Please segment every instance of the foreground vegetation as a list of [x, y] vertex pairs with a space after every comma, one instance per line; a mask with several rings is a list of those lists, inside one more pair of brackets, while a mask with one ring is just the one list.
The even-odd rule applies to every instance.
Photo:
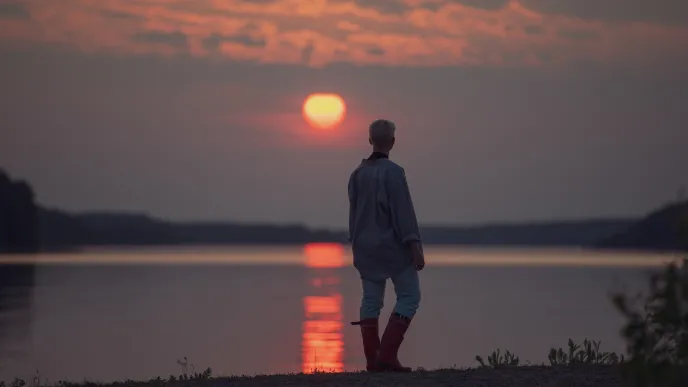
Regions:
[[[631, 296], [615, 294], [612, 301], [616, 308], [627, 319], [621, 331], [627, 346], [627, 356], [601, 351], [599, 342], [585, 340], [581, 346], [569, 340], [567, 350], [559, 349], [551, 349], [548, 358], [551, 366], [576, 366], [605, 365], [614, 366], [622, 376], [624, 385], [630, 387], [671, 387], [688, 386], [688, 259], [684, 259], [680, 264], [673, 263], [666, 266], [664, 270], [650, 276], [648, 293]], [[487, 363], [479, 356], [475, 358], [481, 366], [494, 368], [513, 367], [520, 365], [520, 358], [508, 351], [501, 353], [497, 350], [487, 357]]]
[[519, 387], [546, 386], [556, 387], [571, 386], [602, 387], [622, 387], [618, 371], [608, 366], [601, 366], [582, 368], [524, 366], [499, 369], [479, 368], [463, 370], [448, 369], [429, 371], [421, 370], [408, 374], [401, 373], [371, 374], [365, 372], [274, 375], [264, 375], [249, 377], [231, 377], [188, 379], [175, 378], [171, 381], [159, 378], [144, 382], [125, 381], [111, 384], [81, 383], [57, 383], [61, 386], [113, 386], [122, 387], [126, 386], [155, 387], [166, 385], [207, 387], [225, 385], [235, 387], [307, 386], [319, 387], [345, 387], [356, 386], [399, 387], [414, 386], [427, 387], [450, 386]]
[[[299, 374], [246, 377], [212, 377], [212, 369], [196, 372], [186, 359], [178, 362], [182, 372], [179, 376], [159, 377], [146, 382], [124, 381], [110, 385], [132, 385], [197, 384], [210, 385], [221, 384], [266, 386], [289, 385], [317, 385], [326, 387], [360, 385], [391, 386], [474, 386], [520, 386], [543, 385], [555, 387], [562, 386], [688, 387], [688, 258], [681, 262], [670, 264], [650, 278], [648, 293], [631, 296], [621, 294], [613, 295], [613, 305], [627, 319], [621, 331], [627, 346], [626, 355], [602, 351], [600, 342], [588, 340], [575, 344], [570, 338], [565, 348], [552, 348], [548, 355], [549, 365], [536, 366], [521, 362], [520, 357], [509, 351], [495, 350], [485, 358], [476, 355], [478, 367], [473, 369], [449, 369], [429, 371], [421, 369], [411, 375], [354, 373], [332, 374], [316, 371], [314, 375]], [[102, 384], [87, 382], [80, 383], [68, 382], [46, 383], [38, 374], [31, 381], [16, 379], [9, 383], [0, 382], [0, 387], [34, 387], [53, 386], [60, 387], [93, 386]]]

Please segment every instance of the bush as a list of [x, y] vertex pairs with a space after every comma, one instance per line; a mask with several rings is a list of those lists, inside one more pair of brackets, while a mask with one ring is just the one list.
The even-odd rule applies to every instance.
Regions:
[[641, 387], [688, 386], [688, 260], [684, 259], [681, 264], [671, 263], [660, 272], [651, 276], [648, 295], [631, 297], [620, 294], [614, 296], [613, 301], [615, 306], [625, 317], [627, 321], [622, 330], [622, 334], [626, 341], [629, 359], [624, 365], [624, 373], [627, 384], [633, 387]]
[[520, 363], [520, 359], [508, 350], [502, 355], [499, 349], [493, 351], [491, 355], [487, 357], [488, 363], [486, 364], [481, 356], [476, 356], [476, 361], [480, 362], [481, 367], [502, 368], [507, 367], [517, 367]]
[[585, 339], [582, 346], [575, 344], [570, 338], [568, 341], [568, 351], [566, 352], [561, 348], [557, 349], [551, 348], [548, 358], [551, 366], [562, 365], [570, 366], [575, 365], [597, 365], [618, 364], [624, 361], [624, 356], [611, 352], [606, 352], [600, 351], [601, 341], [592, 341]]

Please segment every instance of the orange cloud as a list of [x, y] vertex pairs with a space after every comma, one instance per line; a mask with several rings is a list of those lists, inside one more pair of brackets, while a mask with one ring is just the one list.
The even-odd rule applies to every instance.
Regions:
[[[351, 0], [277, 0], [269, 1], [229, 0], [65, 0], [57, 1], [28, 0], [14, 3], [12, 12], [0, 17], [0, 38], [4, 40], [64, 44], [83, 50], [134, 54], [155, 53], [166, 55], [185, 54], [226, 58], [230, 60], [323, 66], [336, 62], [345, 62], [364, 65], [408, 66], [481, 65], [544, 65], [588, 61], [606, 63], [635, 63], [646, 59], [670, 61], [686, 55], [685, 43], [688, 39], [688, 27], [635, 22], [608, 22], [539, 12], [525, 6], [518, 0], [507, 1], [501, 8], [484, 9], [449, 0], [381, 0], [362, 3]], [[385, 12], [393, 4], [395, 9]]]

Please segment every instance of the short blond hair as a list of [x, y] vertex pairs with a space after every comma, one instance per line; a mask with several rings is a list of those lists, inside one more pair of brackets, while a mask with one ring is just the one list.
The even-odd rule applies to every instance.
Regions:
[[369, 137], [373, 143], [383, 143], [389, 141], [395, 137], [395, 132], [396, 128], [395, 124], [391, 121], [384, 119], [377, 119], [370, 124], [369, 129]]

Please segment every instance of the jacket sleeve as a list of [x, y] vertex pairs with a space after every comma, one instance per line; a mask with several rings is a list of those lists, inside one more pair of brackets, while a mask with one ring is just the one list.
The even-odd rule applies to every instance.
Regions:
[[414, 207], [411, 197], [409, 188], [405, 174], [405, 171], [401, 168], [395, 168], [388, 171], [387, 176], [386, 183], [392, 223], [396, 234], [401, 240], [405, 244], [415, 241], [420, 241], [420, 234]]
[[348, 242], [352, 244], [354, 231], [355, 211], [356, 213], [357, 193], [354, 178], [355, 172], [350, 175], [348, 186], [349, 210], [349, 212]]

